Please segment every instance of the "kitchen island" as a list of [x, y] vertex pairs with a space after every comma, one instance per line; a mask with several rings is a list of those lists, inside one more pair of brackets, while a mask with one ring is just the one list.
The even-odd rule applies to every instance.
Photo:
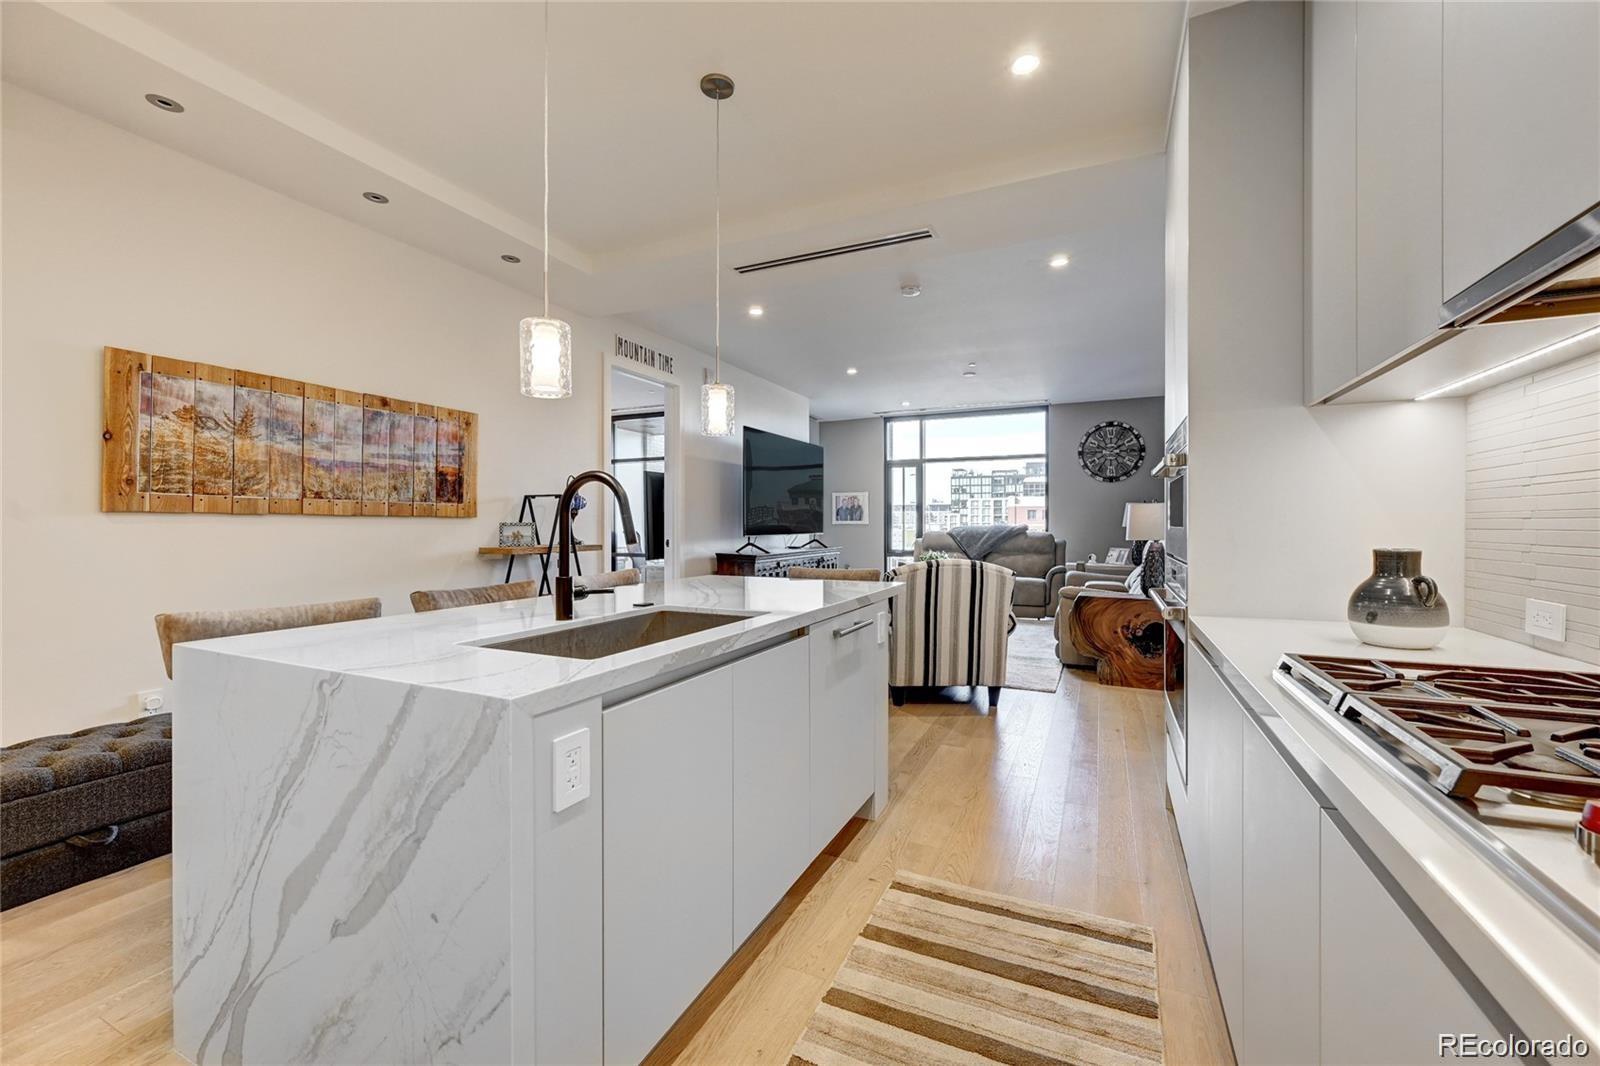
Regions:
[[175, 649], [175, 700], [182, 731], [174, 753], [174, 1044], [193, 1062], [631, 1062], [643, 1056], [853, 814], [875, 817], [887, 801], [887, 630], [892, 584], [707, 577], [669, 582], [647, 602], [644, 585], [579, 600], [575, 620], [557, 623], [546, 598], [184, 644]]

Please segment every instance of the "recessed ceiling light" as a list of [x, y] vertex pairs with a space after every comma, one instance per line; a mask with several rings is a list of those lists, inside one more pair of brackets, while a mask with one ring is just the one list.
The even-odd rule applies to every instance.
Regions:
[[171, 113], [181, 113], [185, 111], [185, 107], [180, 103], [164, 95], [153, 93], [148, 93], [143, 97], [147, 102], [161, 110]]
[[901, 401], [901, 407], [907, 407], [911, 406], [911, 401]]
[[522, 261], [520, 257], [513, 254], [506, 253], [508, 254], [502, 254], [500, 258], [507, 263], [514, 264], [518, 264]]
[[962, 376], [966, 378], [975, 378], [977, 375], [976, 371], [970, 369], [962, 372]]
[[855, 367], [848, 367], [846, 371], [846, 375], [854, 376], [858, 374], [858, 369]]
[[977, 367], [976, 362], [969, 362], [967, 365], [969, 369], [976, 369]]
[[1050, 257], [1049, 266], [1053, 269], [1061, 269], [1065, 267], [1070, 263], [1070, 259], [1068, 255], [1064, 253], [1059, 253]]
[[749, 317], [758, 318], [764, 316], [764, 306], [757, 304], [751, 304], [748, 309]]
[[1011, 73], [1015, 76], [1022, 77], [1030, 75], [1038, 69], [1041, 63], [1039, 56], [1031, 53], [1025, 53], [1016, 57], [1012, 62], [1010, 67]]
[[922, 295], [922, 287], [918, 284], [906, 284], [901, 286], [900, 292], [903, 297], [910, 298], [914, 298]]
[[389, 197], [380, 193], [369, 191], [362, 194], [363, 198], [372, 203], [377, 204], [385, 204], [389, 203]]

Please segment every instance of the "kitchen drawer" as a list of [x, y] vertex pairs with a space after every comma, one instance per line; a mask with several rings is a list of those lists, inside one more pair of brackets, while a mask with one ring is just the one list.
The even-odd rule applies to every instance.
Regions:
[[881, 605], [872, 605], [812, 627], [808, 637], [811, 677], [810, 710], [810, 841], [813, 854], [821, 850], [875, 791], [887, 720], [888, 659], [886, 609]]

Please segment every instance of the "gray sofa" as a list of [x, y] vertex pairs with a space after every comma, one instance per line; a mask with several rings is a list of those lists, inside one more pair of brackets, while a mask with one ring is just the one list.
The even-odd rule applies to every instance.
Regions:
[[[1054, 617], [1059, 595], [1067, 570], [1065, 541], [1049, 533], [1028, 531], [1017, 536], [982, 560], [1007, 568], [1016, 575], [1011, 608], [1018, 617], [1031, 618]], [[915, 542], [914, 551], [918, 558], [926, 551], [942, 551], [953, 557], [967, 557], [946, 532], [931, 531]]]

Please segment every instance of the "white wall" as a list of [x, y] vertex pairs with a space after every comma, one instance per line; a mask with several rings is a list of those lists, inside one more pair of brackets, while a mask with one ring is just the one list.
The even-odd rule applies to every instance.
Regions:
[[[1121, 400], [1051, 405], [1049, 409], [1049, 531], [1065, 540], [1068, 559], [1084, 560], [1091, 554], [1103, 560], [1109, 547], [1129, 546], [1122, 525], [1124, 506], [1128, 502], [1161, 500], [1162, 483], [1149, 476], [1162, 454], [1164, 405], [1162, 396]], [[1125, 422], [1137, 428], [1146, 443], [1146, 458], [1140, 471], [1123, 481], [1112, 483], [1098, 481], [1084, 471], [1076, 452], [1084, 432], [1107, 419]]]
[[1381, 546], [1421, 547], [1425, 564], [1462, 620], [1465, 482], [1463, 405], [1459, 400], [1308, 409], [1303, 406], [1302, 13], [1300, 5], [1254, 2], [1199, 15], [1188, 23], [1188, 223], [1186, 352], [1190, 433], [1190, 606], [1196, 614], [1343, 619], [1349, 593], [1370, 571], [1370, 549]]
[[[1600, 351], [1508, 381], [1469, 397], [1466, 403], [1467, 462], [1465, 622], [1470, 628], [1600, 665]], [[1527, 597], [1565, 604], [1567, 629], [1565, 641], [1529, 636], [1523, 629]]]
[[[498, 581], [503, 568], [475, 555], [515, 513], [523, 492], [559, 490], [567, 474], [599, 465], [603, 449], [603, 375], [616, 323], [565, 315], [574, 326], [574, 398], [557, 402], [526, 400], [517, 391], [516, 327], [535, 302], [520, 292], [8, 85], [3, 96], [3, 396], [0, 603], [0, 743], [133, 715], [132, 693], [165, 681], [151, 619], [159, 611], [257, 606], [379, 594], [387, 614], [407, 611], [410, 590]], [[251, 516], [101, 514], [98, 510], [101, 348], [107, 344], [466, 409], [480, 414], [479, 517], [473, 520]], [[693, 548], [737, 542], [737, 445], [693, 443], [685, 450]], [[803, 399], [738, 374], [742, 420], [804, 437], [807, 413]], [[677, 376], [698, 388], [697, 353], [678, 350], [685, 366]], [[578, 524], [584, 540], [600, 536], [595, 513]]]

